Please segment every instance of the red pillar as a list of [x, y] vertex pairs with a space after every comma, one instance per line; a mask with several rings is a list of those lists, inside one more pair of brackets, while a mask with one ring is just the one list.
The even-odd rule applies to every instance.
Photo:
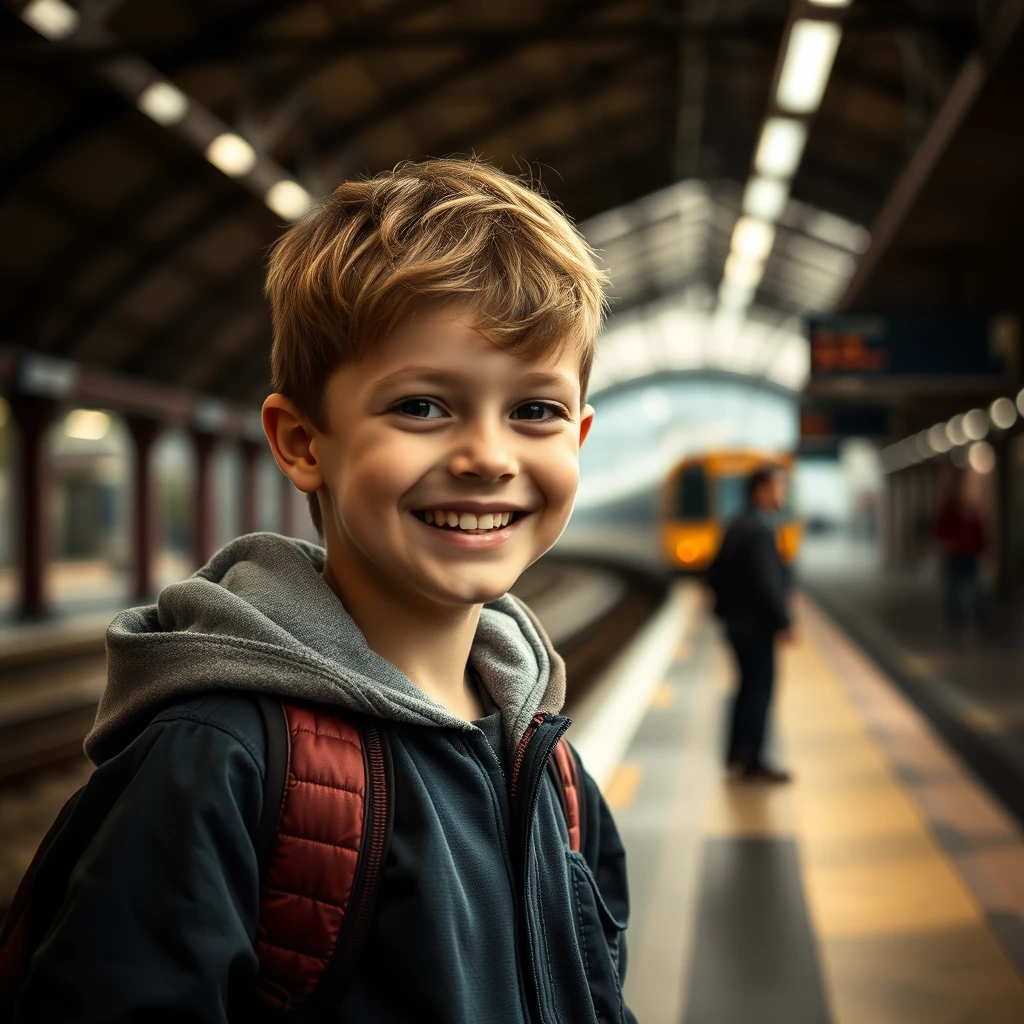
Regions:
[[196, 566], [203, 566], [212, 555], [213, 534], [212, 507], [213, 498], [211, 477], [212, 457], [217, 441], [216, 435], [194, 430], [192, 434], [196, 459], [195, 468], [195, 477], [193, 533], [193, 556]]
[[134, 471], [132, 501], [133, 516], [132, 525], [132, 600], [147, 601], [152, 596], [155, 523], [155, 503], [153, 499], [152, 447], [160, 432], [162, 426], [156, 421], [142, 416], [129, 416], [126, 421], [134, 443]]
[[295, 500], [295, 488], [291, 480], [282, 473], [281, 478], [282, 493], [281, 506], [281, 534], [288, 537], [295, 537], [296, 529]]
[[21, 445], [18, 482], [21, 501], [18, 541], [21, 555], [20, 576], [20, 617], [26, 619], [43, 617], [50, 611], [45, 590], [45, 572], [50, 553], [49, 476], [44, 447], [45, 434], [56, 414], [56, 403], [51, 399], [15, 393], [8, 401], [19, 430]]
[[264, 448], [264, 443], [244, 439], [240, 444], [242, 459], [242, 475], [240, 521], [240, 531], [243, 535], [255, 532], [258, 528], [258, 483], [259, 457]]

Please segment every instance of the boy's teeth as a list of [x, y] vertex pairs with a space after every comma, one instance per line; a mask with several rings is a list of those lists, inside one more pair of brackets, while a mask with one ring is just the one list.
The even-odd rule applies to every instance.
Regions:
[[447, 510], [429, 510], [422, 513], [424, 521], [429, 524], [471, 531], [476, 530], [489, 530], [503, 527], [509, 524], [513, 516], [513, 512], [486, 513], [479, 516], [469, 512], [460, 513]]

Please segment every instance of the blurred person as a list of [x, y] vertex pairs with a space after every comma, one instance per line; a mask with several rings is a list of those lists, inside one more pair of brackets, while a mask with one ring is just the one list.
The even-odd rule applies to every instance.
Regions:
[[984, 578], [982, 562], [989, 549], [988, 532], [980, 510], [976, 481], [968, 472], [962, 472], [956, 479], [949, 494], [932, 522], [932, 532], [941, 555], [946, 589], [946, 611], [948, 624], [956, 629], [971, 621], [980, 624], [988, 623], [990, 615], [988, 589]]
[[789, 607], [790, 576], [779, 554], [776, 539], [776, 516], [785, 505], [788, 483], [786, 473], [778, 467], [765, 467], [751, 474], [747, 486], [748, 508], [728, 526], [720, 551], [708, 573], [708, 581], [716, 597], [715, 613], [724, 621], [727, 636], [735, 655], [739, 676], [730, 723], [726, 756], [727, 769], [745, 781], [777, 783], [789, 782], [790, 773], [765, 763], [764, 746], [775, 675], [775, 643], [780, 636], [790, 642], [796, 639]]
[[[604, 307], [604, 277], [585, 242], [554, 205], [521, 181], [475, 160], [407, 163], [370, 180], [346, 182], [280, 240], [271, 257], [268, 282], [274, 324], [273, 393], [264, 403], [264, 427], [279, 467], [306, 496], [324, 547], [265, 533], [235, 539], [191, 578], [164, 589], [156, 606], [121, 613], [108, 630], [109, 682], [85, 748], [99, 766], [42, 859], [32, 889], [54, 895], [30, 919], [36, 941], [14, 1017], [19, 1022], [247, 1021], [305, 1007], [323, 1020], [521, 1024], [525, 1021], [635, 1020], [622, 1001], [628, 904], [625, 853], [606, 803], [564, 740], [565, 666], [531, 613], [506, 591], [558, 539], [569, 517], [578, 482], [578, 454], [594, 415], [584, 398]], [[286, 751], [272, 743], [270, 717], [283, 711], [290, 731], [282, 798], [266, 796]], [[387, 807], [344, 780], [354, 727], [365, 742], [350, 769], [356, 782], [387, 780]], [[364, 824], [349, 811], [354, 793]]]

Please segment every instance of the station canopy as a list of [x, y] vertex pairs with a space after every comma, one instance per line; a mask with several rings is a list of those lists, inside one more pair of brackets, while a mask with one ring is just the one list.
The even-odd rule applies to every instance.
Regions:
[[[663, 370], [713, 367], [799, 387], [806, 369], [798, 318], [835, 305], [870, 239], [867, 229], [926, 130], [966, 57], [981, 41], [992, 4], [969, 0], [780, 0], [386, 0], [76, 0], [9, 0], [0, 9], [0, 98], [6, 117], [0, 140], [0, 344], [248, 403], [266, 394], [270, 327], [261, 285], [267, 248], [285, 224], [344, 177], [376, 172], [408, 157], [473, 152], [510, 170], [528, 170], [582, 227], [612, 269], [613, 309], [594, 384], [600, 387]], [[757, 202], [775, 201], [771, 238], [755, 274], [730, 257], [751, 192], [767, 123], [780, 112], [777, 91], [784, 46], [802, 19], [831, 53], [821, 96], [797, 118], [804, 136], [782, 190], [762, 189]]]

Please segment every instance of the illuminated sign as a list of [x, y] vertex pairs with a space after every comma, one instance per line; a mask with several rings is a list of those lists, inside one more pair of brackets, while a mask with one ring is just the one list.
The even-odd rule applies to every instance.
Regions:
[[877, 315], [840, 314], [807, 319], [807, 327], [810, 349], [812, 378], [900, 376], [1002, 376], [1007, 370], [995, 318], [976, 314], [899, 314]]

